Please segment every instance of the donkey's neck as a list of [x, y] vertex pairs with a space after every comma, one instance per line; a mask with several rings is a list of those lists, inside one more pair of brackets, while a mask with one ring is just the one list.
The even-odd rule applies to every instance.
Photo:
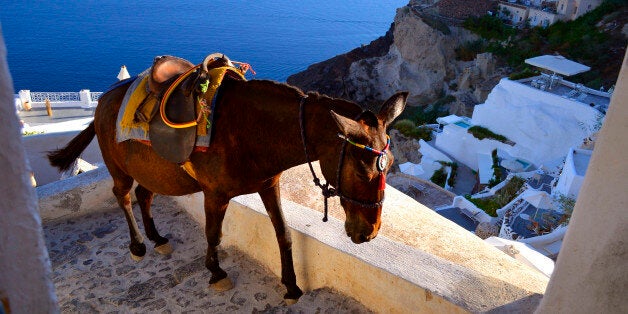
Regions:
[[[238, 138], [236, 145], [249, 152], [247, 158], [255, 159], [255, 171], [259, 171], [261, 176], [277, 174], [292, 167], [305, 163], [306, 159], [301, 133], [300, 118], [300, 102], [306, 95], [294, 87], [269, 81], [249, 81], [229, 83], [226, 89], [223, 102], [228, 104], [224, 110], [230, 111], [230, 115], [237, 115], [238, 126], [226, 126], [232, 136]], [[313, 93], [309, 93], [303, 106], [304, 123], [308, 153], [310, 161], [316, 161], [324, 154], [335, 151], [339, 151], [341, 146], [337, 136], [338, 128], [331, 115], [331, 110], [343, 115], [352, 117], [361, 111], [357, 105], [343, 100], [335, 99]]]

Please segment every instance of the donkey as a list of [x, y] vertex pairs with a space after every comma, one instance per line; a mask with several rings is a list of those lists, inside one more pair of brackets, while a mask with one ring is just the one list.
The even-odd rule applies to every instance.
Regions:
[[[119, 84], [102, 95], [95, 111], [93, 122], [63, 148], [49, 153], [50, 164], [66, 170], [96, 136], [104, 162], [113, 179], [113, 193], [125, 215], [129, 228], [131, 241], [129, 246], [132, 258], [139, 260], [146, 254], [146, 247], [133, 214], [130, 193], [134, 180], [138, 183], [135, 192], [147, 238], [155, 243], [155, 250], [161, 254], [170, 254], [172, 249], [167, 238], [161, 236], [155, 226], [151, 212], [151, 203], [155, 193], [175, 196], [203, 192], [206, 227], [207, 252], [205, 265], [211, 273], [210, 286], [219, 291], [229, 290], [233, 284], [219, 264], [217, 247], [220, 243], [222, 223], [230, 199], [242, 194], [259, 193], [275, 230], [280, 251], [282, 274], [281, 281], [288, 290], [284, 297], [287, 304], [294, 304], [304, 292], [297, 286], [293, 263], [290, 232], [286, 225], [281, 206], [279, 183], [282, 172], [294, 166], [318, 160], [327, 184], [321, 184], [312, 171], [315, 183], [323, 190], [325, 197], [338, 196], [346, 215], [345, 226], [346, 233], [354, 243], [364, 243], [376, 237], [381, 225], [381, 215], [386, 175], [393, 161], [386, 129], [404, 109], [408, 93], [399, 91], [384, 102], [377, 114], [363, 110], [355, 103], [322, 95], [314, 92], [305, 93], [292, 86], [267, 80], [238, 80], [225, 77], [216, 97], [211, 144], [205, 152], [193, 151], [185, 163], [176, 163], [166, 160], [156, 153], [150, 145], [134, 140], [116, 142], [116, 121], [121, 102], [131, 82]], [[203, 67], [183, 80], [182, 86], [197, 81], [207, 67], [207, 57]], [[195, 88], [192, 97], [200, 99], [207, 96]]]

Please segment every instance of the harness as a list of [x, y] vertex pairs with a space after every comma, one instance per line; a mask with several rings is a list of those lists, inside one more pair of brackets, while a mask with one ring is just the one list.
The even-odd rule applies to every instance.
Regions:
[[384, 171], [388, 163], [388, 159], [386, 153], [390, 145], [390, 139], [387, 135], [387, 145], [380, 151], [365, 145], [356, 143], [350, 140], [346, 137], [340, 134], [337, 135], [344, 140], [343, 142], [336, 172], [336, 178], [337, 188], [330, 186], [329, 182], [322, 184], [320, 180], [316, 175], [313, 168], [309, 155], [306, 142], [304, 111], [305, 102], [308, 96], [304, 95], [300, 100], [299, 109], [299, 119], [302, 139], [306, 160], [313, 177], [314, 184], [320, 188], [324, 199], [324, 213], [323, 222], [328, 221], [328, 198], [336, 196], [343, 200], [355, 205], [367, 208], [376, 208], [382, 206], [384, 199], [384, 194], [379, 202], [366, 202], [354, 199], [345, 195], [341, 191], [340, 186], [341, 172], [345, 155], [347, 143], [366, 150], [378, 155], [377, 162], [377, 169], [379, 172], [379, 186], [378, 191], [384, 191], [385, 187], [385, 175]]

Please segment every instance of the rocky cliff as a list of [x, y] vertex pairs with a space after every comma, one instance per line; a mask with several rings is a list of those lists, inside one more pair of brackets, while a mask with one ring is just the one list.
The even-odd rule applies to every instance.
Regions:
[[[295, 85], [306, 91], [314, 90], [331, 96], [349, 99], [365, 105], [378, 105], [394, 93], [401, 90], [410, 91], [408, 105], [425, 105], [442, 95], [443, 90], [447, 93], [460, 94], [459, 100], [471, 97], [476, 103], [482, 101], [481, 96], [472, 94], [483, 82], [476, 82], [479, 77], [488, 78], [493, 73], [486, 73], [491, 67], [484, 66], [484, 71], [478, 68], [478, 61], [465, 62], [456, 60], [455, 51], [461, 44], [478, 39], [475, 35], [462, 28], [439, 20], [415, 7], [406, 6], [398, 9], [394, 22], [387, 34], [365, 46], [353, 50], [347, 53], [313, 65], [304, 71], [291, 76], [287, 80], [289, 84]], [[460, 84], [467, 89], [460, 89]], [[461, 96], [466, 93], [466, 97]]]

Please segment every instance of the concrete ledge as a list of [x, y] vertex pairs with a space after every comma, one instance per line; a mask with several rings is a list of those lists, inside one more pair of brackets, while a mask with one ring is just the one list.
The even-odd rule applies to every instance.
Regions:
[[[283, 200], [284, 213], [292, 231], [294, 260], [298, 283], [305, 291], [328, 286], [354, 298], [375, 311], [396, 313], [407, 312], [531, 312], [536, 308], [547, 283], [547, 278], [490, 246], [456, 225], [392, 188], [388, 186], [383, 221], [388, 227], [383, 227], [379, 237], [368, 243], [355, 245], [346, 237], [341, 216], [333, 215], [328, 223], [323, 223], [319, 212], [286, 199]], [[280, 259], [273, 227], [257, 194], [234, 197], [229, 206], [223, 227], [223, 246], [232, 245], [249, 254], [280, 276]], [[102, 168], [64, 181], [38, 188], [41, 214], [44, 220], [63, 219], [100, 209], [118, 207], [111, 192], [111, 180], [106, 170]], [[203, 226], [204, 222], [202, 193], [171, 198]], [[300, 194], [313, 199], [320, 199], [307, 185]], [[416, 229], [429, 229], [427, 234], [417, 233]], [[386, 229], [394, 226], [395, 233]], [[469, 246], [476, 251], [469, 252]]]
[[44, 222], [60, 219], [65, 219], [83, 215], [87, 213], [119, 206], [112, 192], [113, 181], [108, 171], [104, 166], [93, 171], [89, 171], [65, 180], [58, 181], [38, 187], [36, 189], [39, 205], [40, 214]]
[[[50, 165], [46, 155], [48, 151], [61, 148], [68, 144], [70, 140], [76, 136], [82, 129], [79, 131], [75, 130], [62, 132], [56, 132], [24, 136], [22, 140], [27, 154], [28, 160], [38, 185], [41, 186], [59, 180], [61, 175], [58, 170]], [[97, 140], [94, 139], [81, 155], [81, 158], [92, 164], [97, 163], [103, 163]]]

